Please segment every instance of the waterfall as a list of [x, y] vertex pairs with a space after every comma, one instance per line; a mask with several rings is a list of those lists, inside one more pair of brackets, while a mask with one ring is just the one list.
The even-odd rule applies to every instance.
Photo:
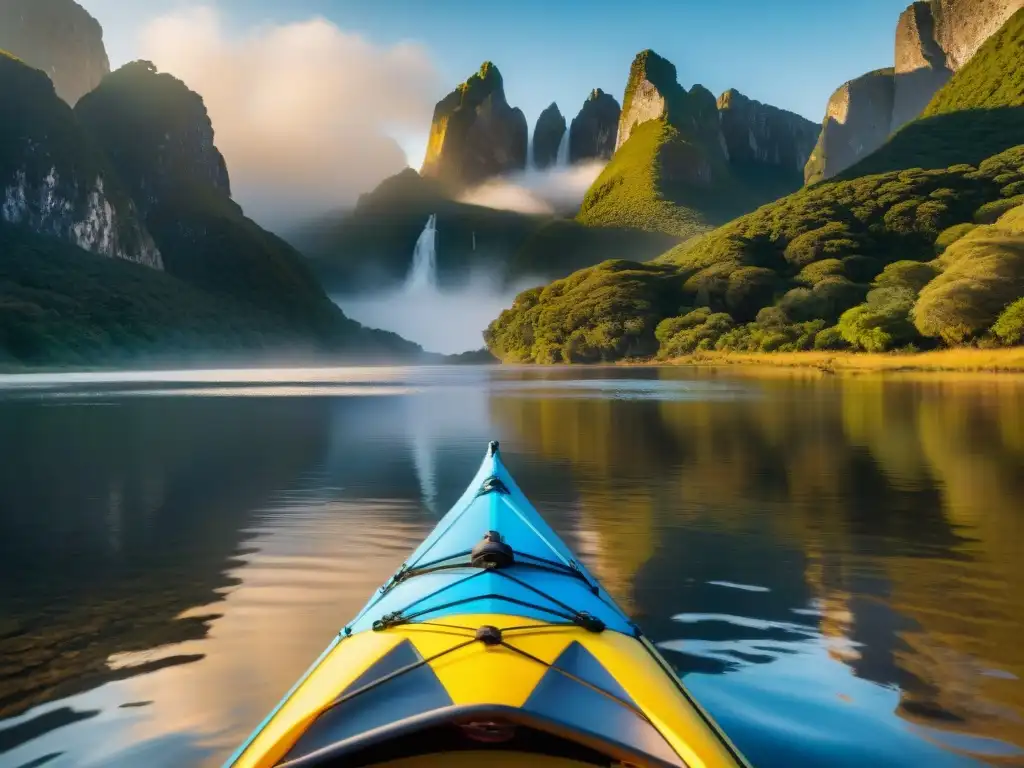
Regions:
[[420, 292], [435, 289], [437, 285], [436, 234], [436, 214], [432, 214], [429, 218], [416, 244], [411, 267], [406, 280], [405, 287], [406, 292]]
[[532, 134], [528, 138], [527, 156], [525, 170], [529, 171], [533, 170], [535, 166], [534, 153], [534, 138]]
[[559, 144], [555, 166], [558, 167], [564, 167], [569, 165], [569, 128], [567, 127], [562, 136]]

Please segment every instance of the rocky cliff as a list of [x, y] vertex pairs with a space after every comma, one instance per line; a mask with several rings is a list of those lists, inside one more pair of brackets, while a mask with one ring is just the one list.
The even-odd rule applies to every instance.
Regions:
[[805, 168], [805, 180], [808, 184], [832, 177], [881, 146], [889, 135], [895, 92], [894, 72], [891, 68], [872, 72], [843, 84], [830, 98], [823, 126], [817, 143]]
[[52, 84], [43, 73], [9, 56], [0, 54], [0, 87], [4, 100], [4, 117], [0, 124], [0, 219], [60, 239], [97, 254], [162, 268], [161, 254], [137, 215], [135, 206], [101, 153], [81, 128], [70, 107], [59, 99]]
[[528, 144], [528, 126], [522, 111], [509, 105], [505, 97], [502, 76], [495, 65], [486, 61], [478, 72], [437, 103], [434, 112], [422, 174], [439, 179], [455, 187], [469, 186], [505, 172], [525, 169]]
[[594, 89], [591, 93], [578, 114], [572, 121], [570, 128], [569, 151], [570, 162], [574, 163], [592, 159], [609, 160], [615, 150], [619, 123], [621, 115], [621, 107], [615, 98], [599, 89]]
[[[943, 169], [966, 164], [976, 166], [988, 158], [1019, 145], [1024, 141], [1024, 56], [1024, 8], [1014, 14], [997, 32], [989, 37], [971, 58], [932, 99], [920, 117], [902, 128], [879, 149], [843, 172], [840, 178], [852, 178], [907, 169]], [[1012, 184], [1004, 190], [1007, 194], [1018, 194], [1021, 190]]]
[[812, 152], [822, 127], [798, 115], [748, 98], [734, 89], [729, 89], [717, 100], [722, 136], [727, 157], [734, 164], [764, 164], [792, 170], [798, 174], [802, 171]]
[[902, 14], [897, 25], [895, 45], [896, 86], [892, 124], [893, 132], [920, 115], [936, 92], [968, 62], [985, 40], [997, 31], [1014, 12], [1024, 6], [1024, 0], [922, 0], [912, 4]]
[[540, 113], [533, 135], [533, 159], [535, 167], [539, 169], [545, 169], [556, 163], [561, 142], [567, 128], [566, 121], [556, 104], [552, 103]]
[[98, 22], [84, 9], [72, 0], [0, 0], [0, 49], [10, 52], [31, 66], [44, 71], [54, 83], [57, 95], [73, 106], [81, 96], [95, 88], [109, 71], [109, 61], [104, 47], [102, 30]]
[[225, 160], [214, 143], [214, 131], [202, 98], [169, 74], [158, 72], [152, 62], [138, 61], [124, 66], [105, 79], [100, 95], [88, 94], [76, 108], [76, 113], [104, 148], [144, 214], [173, 196], [205, 191], [213, 192], [226, 199], [230, 197], [230, 183]]
[[134, 62], [109, 75], [98, 88], [81, 99], [74, 112], [106, 154], [129, 189], [163, 255], [166, 270], [174, 276], [210, 292], [227, 295], [274, 315], [286, 328], [327, 338], [349, 337], [348, 321], [327, 297], [303, 258], [292, 248], [248, 219], [231, 199], [226, 162], [214, 143], [214, 132], [202, 98], [173, 76], [159, 72], [148, 62]]
[[[920, 116], [935, 94], [969, 61], [982, 45], [1018, 10], [1024, 7], [1024, 0], [921, 0], [907, 7], [900, 17], [896, 26], [893, 69], [875, 71], [841, 86], [830, 98], [822, 138], [804, 173], [808, 183], [833, 177], [861, 158], [879, 149], [893, 133]], [[887, 101], [891, 101], [888, 115], [878, 114]], [[880, 120], [886, 121], [885, 131], [879, 129]], [[855, 86], [859, 94], [851, 93], [851, 85]]]

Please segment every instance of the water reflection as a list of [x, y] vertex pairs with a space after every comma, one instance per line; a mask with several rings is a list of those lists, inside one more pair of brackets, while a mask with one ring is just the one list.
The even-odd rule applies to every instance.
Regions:
[[1024, 386], [1018, 380], [755, 378], [674, 370], [473, 369], [264, 372], [255, 390], [236, 372], [62, 381], [50, 378], [0, 396], [0, 584], [0, 638], [0, 765], [214, 765], [227, 754], [458, 496], [489, 438], [502, 438], [508, 461], [531, 498], [663, 649], [669, 660], [757, 765], [957, 765], [977, 761], [1024, 762], [1024, 611], [1020, 597], [1024, 588]]

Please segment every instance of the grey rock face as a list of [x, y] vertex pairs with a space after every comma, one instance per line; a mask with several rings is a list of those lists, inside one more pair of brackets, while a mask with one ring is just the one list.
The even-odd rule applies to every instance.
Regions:
[[1014, 12], [1024, 6], [1024, 0], [922, 0], [912, 4], [901, 15], [897, 26], [895, 44], [895, 59], [896, 87], [891, 128], [892, 133], [919, 116], [934, 95], [974, 54], [986, 39], [996, 32]]
[[615, 150], [621, 107], [615, 98], [599, 89], [594, 89], [578, 114], [572, 121], [570, 128], [569, 158], [572, 163], [593, 159], [609, 160]]
[[81, 96], [94, 89], [110, 70], [108, 59], [103, 42], [103, 32], [98, 22], [83, 8], [72, 0], [0, 0], [0, 48], [13, 54], [29, 65], [45, 72], [53, 82], [58, 95], [72, 106]]
[[533, 138], [534, 166], [539, 169], [544, 169], [556, 164], [560, 145], [567, 128], [566, 121], [556, 104], [552, 103], [540, 113], [534, 132]]
[[0, 55], [0, 93], [4, 94], [5, 111], [0, 133], [0, 220], [67, 241], [97, 254], [162, 268], [161, 254], [143, 225], [128, 194], [76, 120], [70, 107], [56, 95], [52, 82], [42, 72], [6, 55]]
[[526, 118], [520, 109], [511, 107], [505, 97], [502, 77], [496, 66], [486, 61], [480, 70], [438, 103], [435, 108], [422, 175], [439, 179], [456, 187], [469, 186], [508, 171], [525, 169], [528, 144], [528, 128]]
[[888, 138], [895, 93], [894, 73], [891, 68], [873, 72], [843, 84], [830, 98], [820, 136], [805, 169], [805, 180], [808, 184], [832, 177], [879, 147]]
[[106, 194], [103, 176], [97, 176], [90, 182], [72, 178], [66, 180], [55, 166], [44, 177], [32, 176], [25, 170], [20, 170], [3, 184], [3, 195], [0, 199], [0, 219], [6, 222], [25, 226], [35, 232], [64, 240], [96, 254], [139, 263], [157, 269], [163, 269], [162, 257], [150, 235], [136, 220], [134, 207], [126, 202], [120, 211]]
[[[829, 178], [843, 171], [854, 162], [880, 148], [894, 132], [919, 117], [937, 92], [1015, 12], [1024, 6], [1024, 0], [919, 0], [908, 7], [900, 16], [895, 35], [894, 64], [890, 82], [875, 72], [843, 85], [831, 98], [821, 139], [805, 170], [807, 183]], [[890, 87], [892, 93], [886, 131], [879, 131], [880, 111], [888, 99]]]
[[798, 115], [748, 98], [734, 89], [730, 89], [719, 98], [717, 104], [719, 112], [723, 148], [730, 162], [737, 164], [759, 163], [791, 170], [798, 173], [802, 172], [814, 148], [822, 127]]

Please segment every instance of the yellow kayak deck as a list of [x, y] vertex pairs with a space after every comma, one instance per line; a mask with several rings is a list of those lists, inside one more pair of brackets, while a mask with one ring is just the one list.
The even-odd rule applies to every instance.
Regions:
[[233, 765], [254, 768], [313, 765], [452, 766], [529, 766], [616, 765], [728, 768], [746, 765], [735, 749], [699, 707], [646, 638], [503, 614], [466, 614], [341, 636], [279, 707]]

